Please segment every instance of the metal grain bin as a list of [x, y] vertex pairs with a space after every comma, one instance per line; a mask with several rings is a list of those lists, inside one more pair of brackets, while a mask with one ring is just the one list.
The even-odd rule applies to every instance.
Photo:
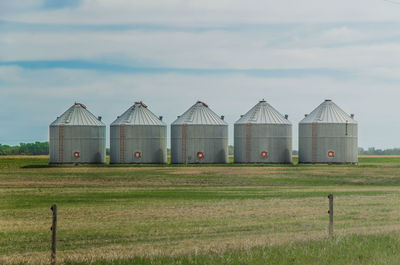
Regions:
[[162, 164], [167, 162], [167, 151], [166, 140], [167, 128], [165, 123], [160, 120], [163, 118], [157, 116], [150, 111], [144, 103], [140, 102], [137, 102], [114, 121], [110, 127], [110, 163], [147, 163]]
[[330, 100], [326, 100], [299, 123], [299, 163], [349, 164], [354, 164], [358, 163], [358, 127], [357, 122], [353, 119], [354, 115], [350, 116], [346, 113]]
[[208, 107], [208, 105], [200, 101], [199, 101], [194, 105], [175, 121], [171, 124], [171, 163], [228, 163], [228, 124]]
[[292, 124], [286, 117], [282, 115], [269, 104], [266, 101], [262, 100], [238, 120], [234, 125], [234, 163], [292, 163]]
[[76, 103], [59, 117], [49, 126], [50, 134], [50, 164], [57, 164], [80, 163], [106, 163], [105, 139], [106, 133], [106, 128], [105, 124], [101, 122], [101, 118], [96, 117], [86, 109], [85, 105], [78, 103]]

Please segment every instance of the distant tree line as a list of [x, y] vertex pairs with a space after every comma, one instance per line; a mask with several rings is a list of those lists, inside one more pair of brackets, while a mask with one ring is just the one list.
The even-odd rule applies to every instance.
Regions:
[[[34, 143], [21, 143], [17, 146], [13, 146], [5, 145], [0, 144], [0, 155], [49, 155], [49, 142], [36, 142]], [[362, 148], [358, 149], [360, 155], [400, 155], [400, 148], [384, 149], [376, 149], [373, 147], [371, 147], [366, 150]], [[234, 147], [230, 144], [228, 149], [229, 155], [234, 155]], [[110, 153], [110, 149], [109, 148], [105, 149], [108, 156]], [[293, 150], [293, 154], [296, 155], [298, 154], [298, 150]], [[168, 147], [167, 151], [170, 156], [170, 150]]]
[[45, 155], [49, 154], [49, 146], [48, 142], [36, 142], [34, 143], [21, 143], [17, 146], [13, 146], [5, 145], [0, 144], [0, 155]]
[[400, 148], [384, 149], [375, 149], [374, 147], [370, 147], [366, 150], [362, 149], [364, 148], [359, 148], [359, 154], [362, 155], [400, 155]]

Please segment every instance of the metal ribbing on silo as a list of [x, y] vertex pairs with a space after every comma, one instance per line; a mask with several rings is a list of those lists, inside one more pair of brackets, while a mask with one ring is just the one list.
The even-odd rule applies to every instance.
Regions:
[[[63, 163], [64, 161], [63, 157], [64, 147], [63, 148], [64, 142], [63, 144], [64, 135], [63, 131], [64, 131], [63, 125], [60, 125], [59, 127], [58, 148], [59, 148], [58, 152], [59, 158], [58, 157], [58, 162]], [[52, 160], [51, 156], [50, 159], [51, 160]]]
[[171, 125], [171, 163], [228, 163], [228, 124], [224, 121], [208, 107], [208, 105], [203, 102], [199, 101], [174, 121]]
[[110, 163], [153, 164], [163, 164], [167, 162], [166, 132], [167, 128], [165, 123], [160, 120], [160, 118], [150, 111], [147, 106], [142, 102], [137, 102], [115, 120], [110, 127]]
[[86, 109], [85, 105], [78, 103], [76, 103], [54, 121], [49, 127], [50, 143], [50, 164], [83, 163], [105, 163], [105, 142], [106, 126], [102, 122]]
[[292, 163], [292, 125], [289, 121], [269, 104], [266, 101], [262, 100], [251, 109], [234, 124], [234, 163]]
[[335, 164], [358, 163], [358, 125], [356, 121], [330, 100], [326, 100], [302, 120], [299, 124], [299, 163], [314, 163]]
[[[125, 159], [126, 145], [125, 138], [126, 140], [125, 128], [125, 124], [121, 124], [119, 127], [119, 145], [120, 163], [125, 163]], [[113, 158], [111, 159], [112, 163], [118, 159]], [[110, 137], [113, 138], [111, 135], [111, 131], [110, 133]], [[113, 147], [114, 150], [114, 145], [112, 145]], [[114, 151], [113, 149], [113, 153], [114, 155]], [[111, 141], [110, 142], [111, 144]]]
[[186, 124], [182, 124], [181, 129], [182, 127], [182, 137], [181, 150], [182, 158], [181, 156], [181, 161], [183, 161], [183, 163], [187, 163], [187, 126]]
[[317, 159], [318, 145], [318, 131], [317, 133], [318, 128], [317, 123], [313, 122], [312, 125], [312, 162], [314, 163], [316, 162], [318, 158]]
[[[245, 138], [246, 152], [246, 162], [249, 163], [251, 162], [251, 143], [252, 145], [251, 136], [251, 124], [246, 124], [246, 134]], [[239, 150], [238, 153], [240, 150], [239, 148]]]

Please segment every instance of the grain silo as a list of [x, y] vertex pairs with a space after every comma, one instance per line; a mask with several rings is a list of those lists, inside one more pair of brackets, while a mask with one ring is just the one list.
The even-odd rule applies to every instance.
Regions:
[[208, 107], [208, 105], [200, 101], [198, 101], [181, 116], [178, 116], [178, 119], [171, 124], [171, 163], [228, 163], [228, 124]]
[[105, 163], [106, 151], [105, 152], [106, 137], [106, 128], [105, 124], [101, 122], [101, 117], [96, 117], [88, 111], [85, 105], [78, 103], [76, 103], [54, 121], [50, 126], [50, 164], [57, 164], [80, 163]]
[[292, 125], [287, 116], [282, 115], [269, 104], [266, 101], [262, 100], [251, 109], [234, 124], [234, 163], [292, 163]]
[[158, 117], [150, 111], [146, 105], [142, 102], [137, 102], [114, 121], [110, 127], [110, 163], [149, 163], [162, 164], [167, 162], [167, 154], [166, 139], [167, 129], [166, 124], [162, 121], [162, 117]]
[[339, 164], [353, 164], [358, 163], [358, 127], [353, 115], [350, 116], [346, 113], [330, 100], [326, 100], [299, 123], [299, 163], [316, 163]]

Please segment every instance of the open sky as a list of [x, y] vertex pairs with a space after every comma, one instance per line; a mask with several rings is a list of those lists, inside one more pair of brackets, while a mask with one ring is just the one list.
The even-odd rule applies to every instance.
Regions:
[[359, 146], [382, 148], [400, 147], [400, 118], [398, 114], [400, 93], [400, 2], [386, 0], [338, 0], [334, 1], [316, 0], [246, 0], [65, 0], [0, 0], [0, 144], [9, 144], [48, 140], [48, 125], [75, 102], [84, 103], [93, 114], [102, 117], [107, 125], [136, 101], [143, 100], [156, 115], [162, 115], [168, 124], [198, 100], [205, 101], [218, 115], [225, 115], [225, 120], [230, 123], [230, 143], [233, 143], [233, 123], [261, 99], [265, 99], [283, 114], [288, 114], [293, 124], [294, 149], [297, 149], [297, 123], [328, 97], [349, 113], [354, 113], [359, 125]]

